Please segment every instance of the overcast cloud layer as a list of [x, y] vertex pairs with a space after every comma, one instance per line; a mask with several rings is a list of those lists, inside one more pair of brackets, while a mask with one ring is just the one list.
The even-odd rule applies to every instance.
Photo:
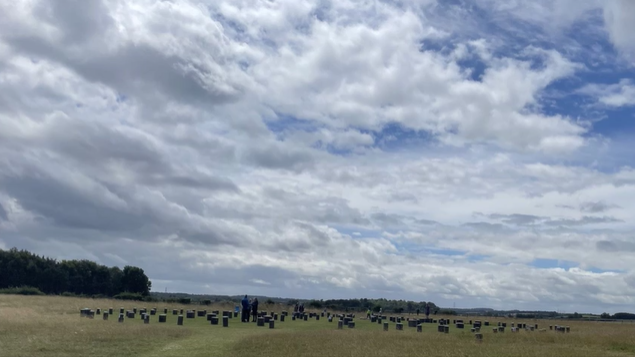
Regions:
[[596, 312], [628, 310], [635, 301], [635, 172], [632, 151], [635, 116], [635, 2], [628, 0], [580, 1], [290, 0], [151, 1], [147, 0], [0, 0], [0, 248], [18, 247], [60, 259], [85, 258], [109, 265], [144, 267], [156, 291], [226, 294], [261, 294], [300, 298], [382, 297], [432, 301], [443, 306], [509, 308]]

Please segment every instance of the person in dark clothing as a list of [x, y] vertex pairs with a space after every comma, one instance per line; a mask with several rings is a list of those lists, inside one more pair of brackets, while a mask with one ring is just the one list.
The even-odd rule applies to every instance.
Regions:
[[416, 310], [416, 315], [418, 316], [420, 312], [420, 310], [418, 307]]
[[258, 309], [258, 299], [254, 297], [251, 308], [253, 317], [253, 322], [255, 322], [257, 321]]
[[425, 311], [426, 319], [430, 318], [429, 317], [430, 311], [430, 304], [428, 303], [426, 303]]
[[241, 302], [242, 306], [242, 310], [241, 319], [242, 322], [249, 322], [250, 310], [250, 306], [249, 301], [247, 295], [245, 295]]

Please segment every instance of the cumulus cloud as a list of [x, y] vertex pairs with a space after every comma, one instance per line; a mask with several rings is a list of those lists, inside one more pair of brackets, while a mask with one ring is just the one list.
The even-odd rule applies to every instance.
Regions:
[[[368, 2], [340, 1], [99, 1], [83, 2], [23, 0], [0, 8], [0, 247], [16, 246], [60, 258], [86, 258], [112, 265], [142, 265], [159, 290], [241, 294], [246, 291], [271, 295], [325, 298], [367, 296], [464, 303], [505, 308], [615, 308], [631, 303], [633, 258], [629, 255], [635, 197], [635, 175], [628, 165], [602, 171], [585, 160], [582, 150], [594, 153], [593, 161], [607, 159], [589, 119], [546, 108], [543, 100], [552, 87], [577, 78], [585, 67], [564, 32], [600, 9], [598, 3], [576, 7], [574, 12], [547, 1], [498, 3], [488, 11], [501, 31], [494, 31], [476, 19], [477, 9], [460, 2], [454, 7], [437, 1]], [[586, 86], [583, 90], [614, 106], [628, 106], [630, 81], [618, 86]], [[561, 37], [551, 45], [513, 40], [531, 37], [525, 25], [545, 22], [541, 14], [549, 14], [550, 32]], [[573, 261], [575, 268], [538, 267], [535, 260]], [[617, 44], [625, 34], [612, 27], [618, 20], [606, 22]], [[490, 0], [474, 3], [485, 10]]]
[[[627, 52], [631, 56], [635, 54], [635, 46], [633, 40], [635, 32], [635, 24], [631, 21], [635, 13], [635, 5], [632, 1], [624, 0], [612, 1], [604, 2], [604, 18], [607, 30], [613, 43], [622, 50]], [[631, 59], [635, 59], [635, 57], [631, 57]]]
[[633, 85], [632, 80], [624, 79], [617, 84], [604, 85], [596, 84], [590, 84], [580, 89], [581, 93], [595, 97], [602, 104], [611, 107], [618, 107], [631, 106], [635, 105], [635, 85]]

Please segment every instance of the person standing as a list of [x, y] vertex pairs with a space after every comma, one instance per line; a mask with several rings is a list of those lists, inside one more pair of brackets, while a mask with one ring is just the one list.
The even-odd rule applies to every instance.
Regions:
[[241, 302], [242, 306], [242, 310], [241, 319], [242, 322], [249, 322], [250, 308], [250, 304], [247, 295], [245, 295]]
[[428, 303], [426, 303], [425, 310], [426, 319], [430, 318], [429, 317], [430, 311], [430, 304]]
[[258, 299], [255, 297], [253, 300], [251, 307], [253, 318], [253, 322], [255, 322], [257, 321], [258, 313]]

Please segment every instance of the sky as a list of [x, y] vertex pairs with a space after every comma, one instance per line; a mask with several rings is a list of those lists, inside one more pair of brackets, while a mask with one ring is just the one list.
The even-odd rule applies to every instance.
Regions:
[[635, 1], [627, 0], [318, 0], [94, 0], [0, 0], [0, 249], [15, 247], [58, 259], [88, 259], [110, 266], [139, 265], [151, 279], [153, 291], [223, 294], [249, 294], [302, 298], [384, 298], [432, 301], [441, 306], [608, 313], [635, 310], [635, 159], [631, 147], [635, 134]]

